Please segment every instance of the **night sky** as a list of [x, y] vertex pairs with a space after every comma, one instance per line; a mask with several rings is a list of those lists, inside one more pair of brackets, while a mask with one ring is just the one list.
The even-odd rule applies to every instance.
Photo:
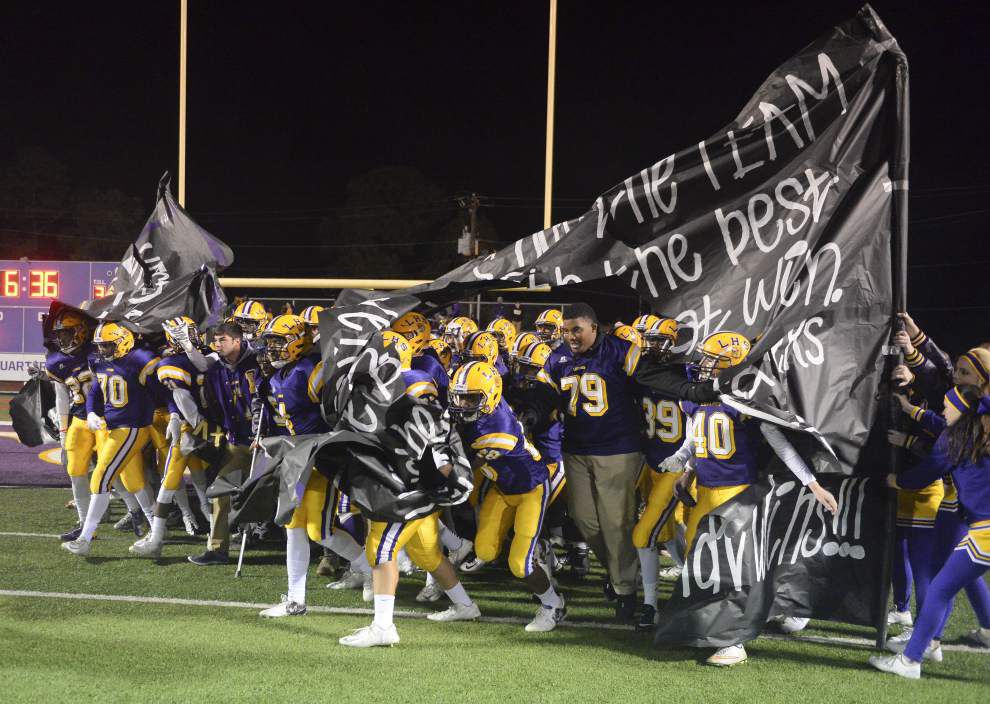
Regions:
[[[508, 241], [542, 228], [548, 4], [544, 2], [326, 3], [261, 3], [190, 0], [187, 206], [192, 215], [234, 248], [238, 260], [232, 273], [320, 275], [333, 267], [277, 244], [328, 243], [317, 227], [326, 216], [341, 212], [350, 180], [382, 166], [414, 166], [449, 196], [473, 192], [488, 197], [481, 211], [501, 240]], [[815, 3], [593, 3], [562, 0], [558, 24], [554, 221], [585, 212], [597, 194], [660, 157], [704, 138], [732, 119], [769, 71], [830, 27], [854, 14], [861, 3], [838, 0]], [[0, 12], [0, 89], [5, 99], [0, 128], [0, 164], [9, 163], [23, 146], [41, 147], [66, 164], [73, 180], [138, 196], [150, 211], [159, 174], [177, 167], [178, 6], [179, 2], [7, 3]], [[907, 54], [911, 67], [912, 139], [909, 303], [920, 322], [952, 348], [989, 338], [990, 257], [983, 248], [990, 180], [987, 100], [989, 3], [879, 2], [873, 5]], [[16, 242], [4, 239], [0, 258], [18, 257]]]

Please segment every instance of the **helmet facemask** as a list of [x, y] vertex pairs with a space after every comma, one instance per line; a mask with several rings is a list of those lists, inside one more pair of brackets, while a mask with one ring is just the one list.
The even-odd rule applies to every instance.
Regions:
[[273, 333], [263, 335], [262, 340], [265, 357], [267, 357], [268, 363], [275, 369], [279, 369], [283, 367], [291, 361], [288, 349], [290, 342], [285, 336]]
[[481, 391], [457, 391], [451, 388], [448, 394], [449, 398], [449, 404], [448, 408], [455, 421], [461, 423], [470, 423], [478, 420], [482, 414], [486, 399], [485, 394]]
[[674, 342], [669, 336], [660, 334], [650, 334], [648, 330], [644, 337], [645, 348], [644, 353], [649, 358], [663, 362], [670, 358], [673, 351]]
[[539, 323], [535, 325], [537, 334], [543, 342], [550, 343], [554, 341], [560, 337], [560, 329], [555, 325], [551, 323]]

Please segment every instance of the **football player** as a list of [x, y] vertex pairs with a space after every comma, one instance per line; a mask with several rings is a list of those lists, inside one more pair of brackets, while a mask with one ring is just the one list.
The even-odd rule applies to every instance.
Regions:
[[507, 366], [502, 363], [499, 346], [496, 337], [488, 331], [479, 331], [469, 335], [464, 344], [459, 359], [459, 366], [475, 361], [488, 363], [495, 367], [504, 381], [509, 371]]
[[255, 338], [258, 327], [272, 317], [265, 307], [261, 302], [253, 300], [245, 300], [235, 307], [230, 316], [229, 321], [236, 324], [240, 327], [243, 339], [249, 342]]
[[561, 309], [551, 308], [540, 313], [535, 322], [535, 326], [537, 333], [543, 342], [549, 345], [552, 351], [558, 351], [563, 343], [562, 336], [563, 317]]
[[509, 370], [509, 356], [518, 335], [516, 328], [509, 320], [503, 317], [499, 317], [491, 321], [487, 327], [487, 331], [494, 335], [498, 344], [499, 351], [497, 368], [505, 368], [505, 372], [500, 372], [503, 376], [503, 381]]
[[[837, 507], [835, 497], [820, 485], [803, 460], [777, 426], [749, 417], [722, 401], [699, 404], [684, 400], [681, 408], [689, 419], [686, 425], [685, 439], [680, 449], [661, 463], [663, 471], [684, 472], [677, 480], [675, 491], [686, 493], [691, 482], [696, 480], [697, 504], [690, 509], [686, 529], [686, 544], [689, 552], [700, 523], [707, 514], [739, 494], [755, 481], [760, 464], [757, 452], [764, 438], [787, 467], [827, 511], [834, 513]], [[725, 331], [707, 336], [699, 347], [700, 359], [695, 368], [697, 380], [706, 381], [743, 362], [751, 349], [751, 342], [741, 334]], [[718, 649], [706, 662], [719, 666], [731, 666], [746, 660], [747, 656], [743, 643], [738, 643]], [[690, 459], [694, 466], [687, 465]]]
[[509, 351], [508, 358], [508, 364], [510, 371], [514, 371], [515, 367], [515, 361], [519, 354], [529, 348], [530, 345], [542, 341], [540, 337], [535, 333], [530, 331], [523, 331], [518, 334]]
[[320, 341], [319, 321], [320, 315], [326, 308], [315, 304], [304, 309], [300, 315], [303, 319], [315, 346]]
[[[400, 550], [405, 549], [414, 562], [422, 569], [431, 574], [453, 603], [448, 609], [427, 615], [427, 619], [444, 622], [477, 619], [480, 615], [480, 611], [459, 581], [452, 565], [442, 552], [439, 534], [439, 512], [435, 512], [426, 517], [403, 522], [369, 521], [366, 551], [368, 561], [373, 564], [374, 606], [374, 618], [372, 624], [339, 639], [339, 644], [352, 647], [392, 646], [400, 640], [393, 621], [394, 603], [399, 574], [396, 557]], [[390, 348], [398, 356], [409, 396], [422, 404], [434, 402], [436, 390], [427, 374], [411, 370], [412, 351], [404, 337], [393, 331], [384, 331], [382, 335], [386, 349]]]
[[466, 343], [467, 339], [471, 334], [479, 331], [479, 326], [475, 321], [465, 316], [458, 316], [449, 321], [444, 328], [442, 337], [443, 341], [447, 343], [451, 349], [453, 358], [451, 364], [451, 369], [460, 366], [460, 356]]
[[[420, 313], [412, 311], [400, 316], [392, 325], [390, 329], [405, 337], [411, 348], [413, 355], [411, 369], [426, 372], [433, 381], [441, 405], [445, 405], [449, 378], [444, 361], [441, 357], [443, 342], [439, 340], [431, 340], [431, 326], [426, 317]], [[449, 348], [446, 357], [449, 365]]]
[[451, 382], [449, 409], [465, 442], [474, 453], [473, 466], [480, 469], [494, 484], [481, 502], [475, 550], [479, 559], [489, 562], [497, 558], [510, 528], [514, 530], [509, 555], [509, 566], [514, 576], [523, 580], [540, 601], [536, 616], [524, 629], [530, 632], [552, 631], [567, 615], [563, 597], [555, 590], [545, 569], [537, 560], [539, 537], [553, 492], [548, 468], [537, 449], [526, 438], [522, 426], [502, 395], [502, 378], [492, 365], [482, 362], [470, 362], [456, 370]]
[[[313, 341], [302, 317], [292, 315], [280, 315], [264, 326], [261, 340], [269, 363], [275, 370], [268, 380], [276, 405], [274, 410], [284, 419], [285, 429], [292, 435], [323, 433], [330, 430], [321, 413], [320, 396], [324, 383], [322, 376], [323, 364], [318, 353], [313, 353]], [[261, 616], [271, 618], [306, 614], [306, 581], [310, 555], [309, 539], [333, 550], [352, 563], [352, 570], [360, 567], [361, 549], [346, 532], [332, 530], [334, 501], [327, 477], [314, 470], [310, 474], [299, 505], [286, 525], [286, 564], [288, 579], [288, 589], [280, 604], [260, 612]]]
[[187, 535], [195, 535], [199, 527], [189, 507], [183, 477], [186, 468], [190, 470], [204, 516], [210, 513], [205, 494], [206, 486], [205, 463], [193, 454], [191, 433], [205, 422], [207, 403], [203, 394], [204, 376], [192, 363], [172, 334], [173, 329], [183, 325], [191, 341], [200, 339], [196, 323], [186, 315], [163, 323], [166, 340], [162, 359], [157, 366], [155, 372], [160, 384], [169, 392], [166, 427], [163, 434], [166, 446], [163, 477], [155, 505], [151, 528], [148, 535], [134, 543], [129, 550], [134, 554], [156, 558], [160, 556], [166, 533], [166, 522], [173, 499], [178, 504], [182, 512]]
[[[140, 490], [146, 486], [140, 466], [140, 454], [150, 439], [150, 426], [154, 409], [151, 386], [157, 382], [153, 371], [160, 360], [152, 351], [134, 348], [134, 335], [120, 323], [104, 322], [97, 327], [93, 339], [97, 353], [90, 361], [90, 370], [96, 381], [90, 388], [86, 402], [88, 427], [94, 432], [107, 428], [107, 437], [98, 452], [97, 464], [90, 481], [91, 498], [83, 528], [78, 538], [62, 544], [63, 548], [77, 555], [89, 554], [93, 534], [109, 504], [111, 484], [121, 473], [125, 488], [135, 494], [150, 524], [153, 504]], [[96, 414], [97, 408], [104, 408], [104, 418]], [[137, 467], [132, 474], [130, 467]]]

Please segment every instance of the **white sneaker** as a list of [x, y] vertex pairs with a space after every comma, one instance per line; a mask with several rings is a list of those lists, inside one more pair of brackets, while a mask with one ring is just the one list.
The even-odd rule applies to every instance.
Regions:
[[137, 541], [129, 547], [129, 552], [136, 555], [155, 558], [160, 558], [162, 549], [162, 541], [154, 541], [148, 536]]
[[401, 549], [396, 558], [398, 568], [400, 573], [406, 575], [411, 575], [416, 571], [416, 567], [404, 549]]
[[365, 580], [365, 576], [361, 573], [347, 569], [338, 581], [327, 583], [326, 588], [334, 590], [351, 589], [361, 588]]
[[676, 582], [681, 578], [682, 570], [681, 566], [673, 565], [660, 570], [658, 574], [659, 580], [665, 582]]
[[976, 628], [967, 633], [963, 638], [964, 641], [977, 647], [990, 648], [990, 629]]
[[[929, 660], [936, 663], [942, 663], [944, 656], [940, 643], [935, 641], [930, 641], [922, 656], [924, 660]], [[893, 638], [888, 639], [885, 645], [886, 648], [893, 653], [902, 654], [905, 649], [911, 637], [901, 640], [897, 640]], [[902, 634], [896, 638], [901, 638]]]
[[258, 615], [265, 618], [276, 618], [288, 616], [300, 616], [306, 614], [307, 610], [306, 605], [295, 602], [288, 599], [287, 595], [282, 595], [280, 604], [261, 611]]
[[459, 570], [465, 573], [473, 573], [481, 570], [487, 563], [487, 562], [476, 557], [472, 559], [464, 562], [460, 565]]
[[455, 568], [468, 556], [473, 549], [474, 544], [471, 540], [463, 539], [461, 545], [457, 550], [448, 551], [448, 560]]
[[90, 552], [91, 545], [91, 541], [80, 538], [75, 540], [61, 543], [62, 548], [76, 555], [85, 556]]
[[910, 611], [904, 611], [890, 610], [887, 615], [887, 621], [888, 625], [899, 625], [907, 627], [913, 627], [913, 618]]
[[525, 631], [530, 632], [548, 632], [554, 630], [557, 625], [564, 621], [567, 612], [563, 597], [561, 597], [561, 606], [556, 608], [550, 608], [540, 605], [533, 620], [525, 626]]
[[185, 514], [182, 518], [185, 531], [189, 536], [195, 536], [198, 528], [199, 528], [198, 523], [193, 515], [189, 514]]
[[473, 601], [470, 605], [452, 604], [446, 610], [429, 614], [427, 615], [427, 619], [439, 622], [444, 622], [474, 620], [480, 617], [480, 609]]
[[780, 616], [774, 619], [774, 620], [782, 632], [786, 634], [795, 634], [805, 629], [810, 620], [809, 618], [785, 616]]
[[706, 660], [706, 664], [723, 667], [732, 666], [746, 661], [748, 657], [745, 649], [742, 644], [737, 644], [718, 649], [715, 653]]
[[370, 603], [374, 601], [374, 594], [372, 573], [370, 572], [363, 575], [362, 592], [362, 598], [365, 603]]
[[878, 655], [869, 656], [869, 664], [879, 670], [901, 676], [910, 679], [920, 679], [921, 673], [920, 663], [913, 662], [904, 657], [902, 653], [890, 656]]
[[906, 644], [910, 639], [913, 633], [913, 627], [906, 627], [902, 632], [895, 636], [888, 637], [887, 643]]
[[340, 638], [338, 643], [345, 646], [364, 648], [378, 646], [392, 646], [399, 643], [400, 639], [394, 624], [390, 625], [387, 629], [382, 629], [374, 624], [355, 630], [352, 634]]
[[432, 582], [425, 585], [423, 589], [419, 592], [415, 598], [416, 602], [434, 602], [439, 600], [444, 594], [438, 583]]

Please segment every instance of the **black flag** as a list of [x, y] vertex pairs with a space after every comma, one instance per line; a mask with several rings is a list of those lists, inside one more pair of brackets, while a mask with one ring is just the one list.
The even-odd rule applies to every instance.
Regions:
[[51, 382], [38, 378], [31, 378], [10, 401], [10, 409], [11, 423], [20, 443], [29, 447], [35, 447], [51, 440], [58, 440], [57, 420], [53, 420], [50, 413], [55, 406], [54, 393]]
[[132, 330], [142, 333], [159, 332], [162, 321], [180, 315], [190, 315], [201, 328], [219, 323], [219, 316], [227, 303], [215, 274], [234, 262], [230, 248], [194, 222], [174, 200], [170, 192], [168, 174], [164, 174], [160, 183], [156, 206], [137, 239], [127, 250], [119, 266], [109, 294], [104, 298], [92, 302], [84, 308], [92, 318], [126, 321]]

